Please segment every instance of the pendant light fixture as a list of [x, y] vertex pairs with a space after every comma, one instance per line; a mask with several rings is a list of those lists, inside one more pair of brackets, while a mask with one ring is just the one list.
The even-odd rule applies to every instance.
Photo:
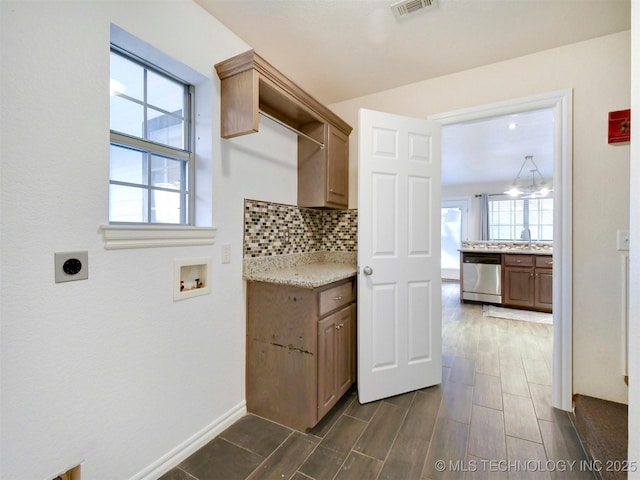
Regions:
[[[539, 198], [548, 196], [553, 191], [548, 186], [534, 161], [532, 156], [525, 156], [524, 161], [512, 183], [510, 189], [504, 192], [512, 197], [529, 198]], [[531, 184], [527, 185], [522, 185], [521, 174], [529, 162], [530, 164]]]

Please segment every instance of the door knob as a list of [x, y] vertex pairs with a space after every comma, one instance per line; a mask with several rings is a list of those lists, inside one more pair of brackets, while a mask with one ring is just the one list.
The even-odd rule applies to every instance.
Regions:
[[365, 266], [363, 269], [364, 276], [365, 275], [372, 275], [373, 273], [373, 269], [369, 266]]

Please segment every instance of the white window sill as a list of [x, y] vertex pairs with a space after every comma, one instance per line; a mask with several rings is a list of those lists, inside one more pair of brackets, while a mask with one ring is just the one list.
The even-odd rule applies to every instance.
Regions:
[[105, 249], [122, 249], [145, 248], [179, 246], [213, 245], [217, 228], [213, 227], [175, 226], [142, 225], [100, 225], [104, 241]]

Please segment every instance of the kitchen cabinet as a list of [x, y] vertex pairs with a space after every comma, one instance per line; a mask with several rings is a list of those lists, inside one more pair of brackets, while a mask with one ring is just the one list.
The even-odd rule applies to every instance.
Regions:
[[553, 273], [552, 266], [553, 262], [551, 256], [535, 256], [535, 267], [534, 272], [535, 276], [534, 295], [534, 306], [542, 310], [550, 312], [552, 311], [553, 296], [552, 290], [553, 280]]
[[355, 321], [356, 305], [354, 280], [350, 278], [317, 288], [303, 288], [289, 285], [264, 282], [247, 281], [247, 369], [246, 382], [248, 411], [301, 431], [315, 426], [347, 391], [355, 380]]
[[308, 133], [317, 130], [326, 130], [322, 137], [327, 139], [325, 149], [320, 149], [303, 138], [299, 138], [298, 151], [298, 206], [306, 208], [348, 208], [348, 190], [349, 170], [348, 135], [330, 124], [304, 128]]
[[221, 137], [228, 138], [258, 132], [260, 115], [265, 115], [286, 127], [299, 133], [298, 140], [298, 206], [313, 208], [348, 208], [348, 140], [352, 127], [289, 79], [252, 50], [215, 65], [221, 84]]
[[516, 307], [551, 312], [552, 306], [552, 255], [507, 254], [502, 254], [503, 283], [503, 305], [509, 307]]

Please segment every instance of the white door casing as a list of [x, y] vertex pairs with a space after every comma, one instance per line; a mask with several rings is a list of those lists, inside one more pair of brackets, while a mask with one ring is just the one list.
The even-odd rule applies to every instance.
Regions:
[[573, 92], [570, 88], [556, 91], [485, 105], [430, 116], [429, 119], [446, 125], [552, 107], [554, 111], [554, 226], [553, 249], [553, 331], [552, 406], [567, 411], [573, 411], [572, 364], [573, 301], [572, 274], [572, 143], [572, 104]]
[[440, 216], [441, 165], [440, 160], [440, 124], [427, 120], [410, 118], [361, 108], [359, 112], [358, 263], [358, 393], [360, 402], [365, 403], [441, 383], [442, 373], [441, 344]]

